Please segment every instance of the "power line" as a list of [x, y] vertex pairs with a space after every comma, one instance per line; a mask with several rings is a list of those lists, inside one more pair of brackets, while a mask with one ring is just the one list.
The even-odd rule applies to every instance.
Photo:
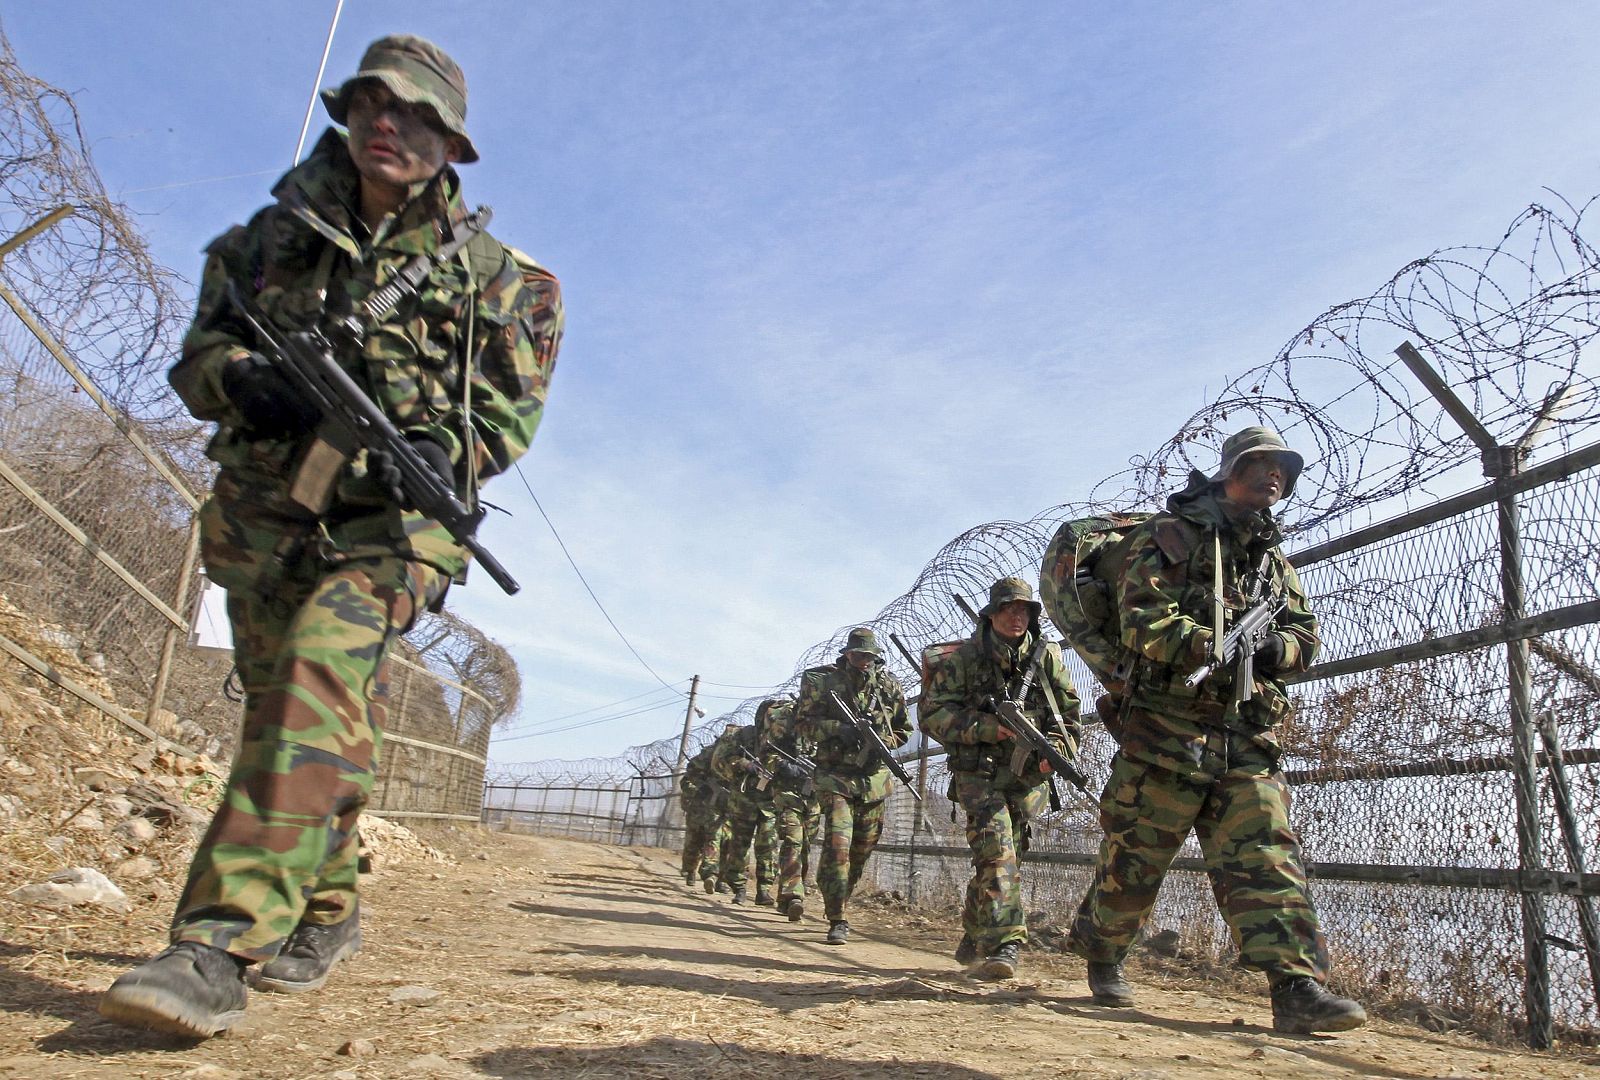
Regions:
[[604, 618], [633, 656], [662, 686], [681, 696], [688, 696], [685, 692], [668, 683], [649, 665], [632, 645], [608, 613], [579, 568], [549, 516], [543, 509], [519, 464], [514, 464], [515, 468], [536, 508], [545, 521], [570, 565]]
[[595, 712], [610, 709], [647, 696], [656, 695], [662, 692], [660, 688], [654, 688], [645, 692], [604, 704], [558, 716], [528, 721], [512, 726], [508, 731], [514, 731], [530, 725], [540, 725], [556, 723]]
[[620, 713], [590, 719], [574, 724], [558, 727], [541, 729], [494, 740], [497, 745], [525, 739], [567, 732], [644, 714], [671, 707], [676, 708], [677, 702], [664, 702], [644, 706]]

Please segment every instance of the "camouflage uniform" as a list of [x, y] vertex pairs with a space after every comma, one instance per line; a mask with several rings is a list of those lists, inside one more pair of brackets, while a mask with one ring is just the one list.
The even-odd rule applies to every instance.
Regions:
[[912, 733], [902, 689], [885, 665], [871, 630], [853, 629], [845, 650], [871, 652], [875, 660], [865, 672], [855, 669], [843, 654], [834, 664], [807, 669], [803, 674], [793, 725], [798, 736], [817, 744], [816, 788], [823, 818], [823, 841], [817, 881], [829, 922], [841, 922], [846, 904], [883, 829], [884, 806], [893, 781], [890, 771], [869, 758], [870, 751], [855, 741], [853, 727], [839, 715], [828, 691], [836, 692], [858, 717], [869, 722], [892, 750], [905, 744]]
[[[951, 775], [949, 797], [963, 807], [973, 867], [962, 915], [963, 931], [979, 957], [988, 957], [1008, 943], [1026, 943], [1027, 933], [1020, 886], [1020, 857], [1028, 850], [1032, 821], [1044, 811], [1047, 801], [1047, 778], [1036, 753], [1026, 750], [1021, 772], [1013, 772], [1018, 741], [999, 737], [1003, 723], [993, 710], [994, 699], [1014, 696], [1038, 638], [1037, 615], [1032, 629], [1013, 647], [999, 637], [986, 617], [966, 641], [930, 647], [924, 653], [924, 689], [919, 705], [920, 729], [945, 746]], [[1063, 753], [1075, 759], [1081, 732], [1077, 719], [1081, 705], [1057, 644], [1046, 643], [1039, 674], [1021, 705], [1033, 723], [1056, 740]], [[1032, 601], [1032, 589], [1019, 579], [1002, 579], [994, 589], [1014, 584], [1017, 597]], [[1061, 738], [1054, 724], [1058, 715], [1068, 734]]]
[[716, 877], [722, 839], [726, 833], [726, 798], [724, 790], [710, 772], [714, 744], [708, 744], [686, 763], [684, 776], [680, 782], [685, 823], [685, 835], [681, 868], [687, 882], [697, 874], [702, 881]]
[[810, 875], [810, 851], [820, 827], [821, 815], [814, 780], [786, 779], [783, 774], [789, 762], [776, 750], [780, 749], [792, 757], [812, 758], [816, 749], [810, 742], [799, 737], [794, 728], [795, 704], [791, 701], [774, 706], [767, 714], [766, 749], [762, 763], [776, 774], [773, 786], [778, 844], [778, 902], [781, 909], [790, 901], [805, 899], [805, 879]]
[[[1140, 657], [1121, 705], [1120, 746], [1099, 808], [1105, 833], [1093, 882], [1081, 904], [1070, 936], [1073, 950], [1093, 963], [1119, 963], [1137, 938], [1172, 860], [1192, 828], [1212, 872], [1215, 894], [1244, 964], [1275, 977], [1306, 976], [1323, 982], [1329, 960], [1308, 891], [1298, 841], [1288, 822], [1288, 791], [1279, 771], [1277, 729], [1291, 710], [1282, 674], [1308, 669], [1318, 649], [1317, 624], [1293, 569], [1277, 548], [1281, 537], [1268, 509], [1235, 520], [1227, 513], [1213, 480], [1195, 472], [1187, 489], [1169, 498], [1166, 511], [1141, 524], [1129, 539], [1129, 561], [1118, 592], [1123, 642]], [[1220, 539], [1226, 607], [1233, 616], [1250, 605], [1252, 595], [1284, 594], [1289, 604], [1273, 624], [1282, 656], [1270, 672], [1258, 661], [1251, 701], [1237, 702], [1231, 664], [1191, 690], [1184, 679], [1207, 659], [1213, 640], [1211, 602], [1215, 563], [1213, 536]]]
[[723, 845], [719, 867], [720, 878], [741, 901], [747, 878], [747, 863], [753, 842], [758, 893], [769, 893], [776, 877], [776, 841], [772, 790], [759, 786], [759, 777], [752, 771], [751, 758], [757, 756], [761, 734], [760, 722], [737, 729], [716, 742], [711, 766], [712, 772], [727, 788], [728, 842]]
[[[172, 939], [215, 945], [244, 960], [270, 961], [299, 922], [335, 925], [350, 916], [356, 899], [356, 820], [370, 793], [385, 714], [389, 647], [465, 568], [467, 555], [438, 524], [396, 507], [361, 455], [344, 466], [324, 511], [309, 510], [290, 494], [311, 437], [257, 434], [224, 391], [223, 368], [260, 347], [231, 311], [224, 289], [234, 282], [286, 331], [350, 314], [416, 255], [438, 249], [464, 215], [458, 177], [452, 167], [413, 187], [403, 208], [370, 232], [355, 214], [361, 183], [342, 132], [330, 128], [307, 159], [273, 188], [277, 201], [209, 246], [196, 316], [169, 379], [195, 418], [219, 424], [207, 452], [221, 469], [200, 515], [207, 575], [225, 589], [246, 705], [239, 747], [225, 798], [197, 852], [172, 925]], [[335, 357], [404, 433], [428, 437], [448, 452], [458, 489], [470, 499], [475, 481], [505, 470], [527, 449], [541, 417], [563, 323], [555, 277], [485, 235], [433, 272], [381, 325], [366, 326], [365, 343]]]

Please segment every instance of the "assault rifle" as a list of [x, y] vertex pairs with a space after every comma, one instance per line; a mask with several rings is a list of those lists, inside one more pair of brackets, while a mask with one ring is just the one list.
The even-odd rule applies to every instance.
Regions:
[[801, 793], [808, 796], [814, 791], [817, 766], [814, 761], [802, 755], [790, 753], [774, 743], [769, 743], [768, 748], [786, 762], [798, 768], [805, 775]]
[[[750, 767], [749, 772], [757, 778], [756, 790], [764, 792], [774, 778], [774, 773], [763, 765], [758, 757], [749, 750], [740, 745], [739, 750]], [[748, 786], [748, 778], [745, 785]]]
[[[448, 480], [439, 476], [390, 420], [333, 358], [333, 345], [320, 329], [286, 332], [277, 328], [263, 311], [230, 280], [227, 295], [254, 334], [257, 343], [303, 403], [315, 409], [320, 418], [314, 442], [290, 493], [296, 501], [319, 514], [326, 508], [340, 469], [359, 449], [387, 454], [400, 473], [400, 488], [407, 502], [428, 518], [441, 524], [456, 542], [467, 549], [506, 594], [517, 594], [521, 586], [474, 535], [487, 510], [481, 504], [472, 510], [460, 501]], [[358, 325], [353, 319], [342, 324], [341, 335], [360, 341]]]
[[877, 758], [880, 764], [888, 768], [894, 776], [904, 784], [916, 800], [922, 801], [910, 776], [869, 721], [858, 717], [836, 691], [828, 690], [829, 695], [840, 714], [858, 733], [865, 745], [864, 758]]
[[1287, 606], [1287, 598], [1283, 596], [1268, 596], [1258, 601], [1238, 617], [1233, 626], [1223, 636], [1216, 656], [1186, 678], [1185, 685], [1191, 689], [1198, 686], [1221, 667], [1236, 661], [1238, 665], [1235, 678], [1237, 700], [1242, 702], [1252, 700], [1254, 677], [1254, 656], [1277, 617]]

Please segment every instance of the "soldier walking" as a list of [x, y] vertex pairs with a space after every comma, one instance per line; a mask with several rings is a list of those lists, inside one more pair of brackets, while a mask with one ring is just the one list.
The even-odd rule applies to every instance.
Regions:
[[[467, 214], [455, 165], [480, 156], [465, 129], [466, 83], [459, 66], [437, 46], [416, 36], [390, 36], [372, 43], [354, 76], [321, 98], [335, 125], [272, 191], [277, 201], [210, 244], [195, 317], [169, 379], [195, 418], [219, 425], [206, 453], [221, 467], [200, 518], [206, 573], [226, 590], [237, 668], [247, 695], [239, 748], [224, 798], [193, 860], [170, 930], [171, 948], [117, 979], [99, 1003], [102, 1014], [121, 1022], [203, 1038], [231, 1026], [245, 1014], [245, 969], [255, 965], [257, 988], [293, 992], [319, 988], [333, 964], [360, 947], [357, 820], [371, 790], [386, 711], [389, 649], [466, 569], [467, 555], [443, 527], [404, 505], [396, 463], [378, 454], [329, 459], [313, 431], [319, 421], [228, 303], [235, 288], [285, 332], [357, 324], [362, 333], [341, 335], [334, 358], [464, 501], [475, 506], [478, 481], [504, 470], [527, 449], [540, 420], [561, 334], [562, 310], [556, 278], [478, 229]], [[409, 267], [420, 273], [417, 289], [392, 302], [374, 294]], [[448, 244], [455, 256], [432, 260]]]
[[800, 737], [794, 727], [795, 699], [786, 697], [774, 705], [768, 714], [763, 762], [774, 775], [774, 804], [778, 842], [778, 909], [794, 923], [803, 919], [806, 879], [810, 872], [810, 850], [819, 830], [821, 815], [815, 784], [814, 744]]
[[756, 865], [756, 904], [769, 907], [774, 903], [773, 886], [776, 875], [776, 845], [773, 798], [769, 776], [763, 775], [759, 756], [767, 712], [773, 702], [767, 700], [758, 707], [754, 723], [734, 730], [715, 744], [711, 770], [727, 789], [728, 837], [722, 848], [719, 866], [720, 881], [732, 892], [732, 903], [742, 905], [750, 898], [746, 887], [749, 856], [753, 845]]
[[840, 945], [847, 943], [851, 929], [845, 917], [845, 907], [883, 830], [885, 804], [892, 780], [888, 768], [874, 760], [870, 747], [829, 696], [836, 693], [859, 719], [871, 725], [891, 750], [906, 744], [912, 731], [901, 686], [888, 670], [873, 631], [865, 626], [852, 629], [837, 662], [804, 671], [795, 716], [796, 734], [817, 744], [816, 788], [822, 813], [824, 836], [817, 881], [830, 925], [826, 943]]
[[[1215, 894], [1244, 964], [1268, 975], [1275, 1030], [1297, 1033], [1348, 1030], [1366, 1022], [1360, 1004], [1327, 992], [1328, 952], [1309, 893], [1298, 839], [1289, 824], [1287, 787], [1279, 769], [1278, 729], [1291, 711], [1283, 676], [1308, 669], [1318, 648], [1318, 627], [1294, 570], [1279, 549], [1281, 535], [1269, 509], [1292, 493], [1304, 460], [1270, 429], [1250, 426], [1224, 441], [1220, 470], [1210, 478], [1194, 471], [1187, 487], [1133, 532], [1118, 595], [1122, 641], [1138, 658], [1120, 707], [1120, 744], [1100, 806], [1103, 838], [1094, 879], [1078, 910], [1069, 943], [1088, 963], [1089, 984], [1097, 1004], [1127, 1007], [1134, 1002], [1120, 965], [1155, 904], [1167, 867], [1193, 829], [1213, 878]], [[1247, 610], [1269, 599], [1285, 603], [1255, 648], [1191, 688], [1187, 677], [1215, 658], [1219, 620], [1231, 625]], [[1241, 660], [1250, 660], [1254, 676], [1241, 679]], [[1223, 617], [1212, 607], [1219, 591]]]
[[[1057, 644], [1043, 641], [1039, 617], [1042, 609], [1027, 581], [1009, 576], [994, 583], [973, 635], [964, 641], [933, 646], [924, 651], [924, 690], [919, 706], [920, 729], [945, 746], [950, 774], [949, 798], [963, 807], [973, 867], [962, 915], [963, 934], [954, 957], [976, 977], [997, 980], [1013, 978], [1028, 934], [1021, 899], [1020, 860], [1029, 847], [1032, 823], [1046, 808], [1050, 766], [1008, 729], [994, 710], [997, 699], [1009, 697], [1068, 758], [1075, 758], [1081, 734], [1078, 697]], [[1024, 675], [1037, 661], [1038, 667], [1024, 698], [1019, 699]]]
[[681, 868], [686, 884], [692, 885], [698, 878], [705, 886], [708, 893], [716, 891], [717, 871], [723, 838], [726, 832], [726, 792], [711, 773], [711, 763], [715, 742], [708, 744], [689, 760], [680, 783], [681, 802], [685, 817], [685, 837], [681, 859]]

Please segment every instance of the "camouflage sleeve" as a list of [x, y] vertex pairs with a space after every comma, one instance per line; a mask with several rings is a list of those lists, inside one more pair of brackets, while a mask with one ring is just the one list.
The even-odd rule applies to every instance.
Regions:
[[911, 739], [912, 727], [907, 710], [904, 692], [897, 679], [886, 674], [886, 701], [889, 731], [883, 733], [885, 741], [891, 749], [896, 749], [904, 745]]
[[1318, 624], [1309, 607], [1308, 599], [1294, 569], [1279, 553], [1276, 557], [1288, 602], [1284, 611], [1280, 613], [1274, 624], [1274, 629], [1284, 641], [1286, 648], [1283, 662], [1277, 673], [1302, 672], [1310, 667], [1319, 651], [1320, 644]]
[[836, 716], [831, 700], [827, 696], [825, 682], [820, 676], [812, 673], [803, 674], [793, 721], [795, 730], [800, 737], [819, 743], [837, 734], [845, 723]]
[[260, 214], [246, 227], [234, 227], [207, 246], [195, 316], [181, 344], [180, 357], [168, 373], [169, 382], [195, 419], [236, 427], [243, 420], [222, 390], [221, 375], [226, 364], [249, 353], [248, 334], [232, 313], [226, 291], [229, 280], [248, 282], [253, 255], [259, 246]]
[[966, 664], [960, 652], [952, 652], [927, 662], [928, 673], [919, 707], [919, 725], [924, 732], [945, 746], [995, 743], [999, 741], [1000, 720], [997, 714], [970, 706]]
[[731, 736], [719, 738], [714, 747], [711, 762], [711, 772], [726, 783], [734, 783], [743, 777], [743, 771], [735, 768], [739, 761], [738, 742]]
[[[479, 294], [474, 312], [476, 356], [470, 379], [471, 414], [477, 475], [484, 479], [504, 471], [527, 450], [540, 423], [564, 326], [564, 313], [559, 282], [550, 272], [509, 249], [501, 271]], [[460, 418], [452, 416], [422, 429], [450, 450], [453, 460], [462, 458]]]
[[1140, 655], [1159, 664], [1175, 666], [1201, 655], [1212, 635], [1180, 610], [1179, 597], [1184, 583], [1185, 565], [1172, 563], [1147, 530], [1141, 529], [1118, 588], [1122, 643]]

